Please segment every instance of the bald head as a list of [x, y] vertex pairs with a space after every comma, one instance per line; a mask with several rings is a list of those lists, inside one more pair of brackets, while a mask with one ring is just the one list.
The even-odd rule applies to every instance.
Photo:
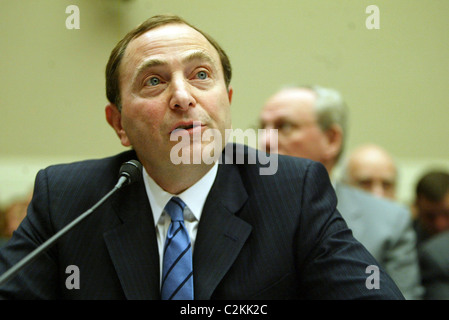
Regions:
[[397, 174], [395, 163], [391, 156], [383, 149], [376, 145], [369, 144], [357, 148], [349, 155], [346, 166], [344, 176], [345, 182], [357, 187], [361, 188], [378, 196], [393, 199], [395, 199], [395, 193]]

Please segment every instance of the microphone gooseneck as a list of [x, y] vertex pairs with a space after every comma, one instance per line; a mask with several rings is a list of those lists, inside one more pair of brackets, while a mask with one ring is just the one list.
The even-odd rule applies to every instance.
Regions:
[[51, 237], [46, 241], [8, 270], [0, 276], [0, 286], [16, 275], [19, 271], [30, 263], [57, 241], [60, 237], [70, 230], [76, 225], [83, 220], [108, 199], [109, 197], [123, 186], [139, 181], [142, 177], [142, 166], [140, 162], [136, 160], [130, 160], [121, 165], [119, 173], [119, 180], [112, 190], [110, 191], [93, 206]]

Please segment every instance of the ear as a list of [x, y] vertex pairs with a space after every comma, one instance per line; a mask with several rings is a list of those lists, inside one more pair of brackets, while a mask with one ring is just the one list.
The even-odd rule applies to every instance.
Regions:
[[228, 90], [228, 97], [230, 105], [232, 103], [233, 89], [231, 85], [229, 85]]
[[343, 133], [342, 129], [339, 125], [335, 124], [328, 129], [323, 133], [325, 133], [326, 141], [325, 155], [327, 160], [329, 160], [336, 161], [336, 160], [341, 149], [343, 144]]
[[105, 107], [105, 111], [106, 119], [109, 124], [115, 131], [120, 140], [122, 145], [126, 147], [132, 146], [124, 129], [123, 128], [121, 122], [121, 112], [119, 111], [117, 106], [113, 104], [109, 104]]

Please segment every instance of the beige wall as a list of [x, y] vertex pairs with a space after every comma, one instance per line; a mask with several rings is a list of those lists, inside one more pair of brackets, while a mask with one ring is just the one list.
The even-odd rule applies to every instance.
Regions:
[[[449, 168], [448, 118], [449, 112], [449, 23], [447, 17], [449, 1], [441, 0], [412, 1], [406, 0], [192, 0], [130, 0], [126, 1], [112, 0], [0, 0], [0, 97], [1, 119], [0, 160], [0, 201], [6, 201], [32, 183], [36, 170], [51, 163], [110, 155], [124, 149], [104, 119], [104, 107], [107, 103], [104, 91], [104, 68], [112, 47], [131, 28], [151, 15], [168, 12], [178, 14], [214, 36], [228, 52], [234, 69], [233, 127], [245, 129], [257, 125], [259, 110], [269, 95], [285, 84], [298, 83], [320, 84], [340, 89], [350, 106], [350, 127], [348, 149], [367, 141], [381, 144], [397, 158], [402, 169], [403, 184], [400, 191], [401, 200], [409, 201], [415, 177], [432, 164]], [[368, 16], [364, 9], [372, 3], [380, 8], [380, 30], [368, 30], [364, 24]], [[76, 4], [80, 10], [80, 30], [68, 30], [65, 25], [67, 5]]]

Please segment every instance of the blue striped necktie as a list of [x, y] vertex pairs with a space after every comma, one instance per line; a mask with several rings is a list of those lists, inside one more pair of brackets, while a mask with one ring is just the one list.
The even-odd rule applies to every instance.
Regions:
[[161, 291], [161, 298], [164, 300], [193, 300], [194, 296], [193, 285], [193, 277], [192, 252], [190, 238], [184, 223], [183, 211], [186, 205], [179, 197], [173, 197], [166, 206], [165, 210], [170, 216], [172, 221], [169, 227], [166, 239], [163, 260], [163, 269]]

